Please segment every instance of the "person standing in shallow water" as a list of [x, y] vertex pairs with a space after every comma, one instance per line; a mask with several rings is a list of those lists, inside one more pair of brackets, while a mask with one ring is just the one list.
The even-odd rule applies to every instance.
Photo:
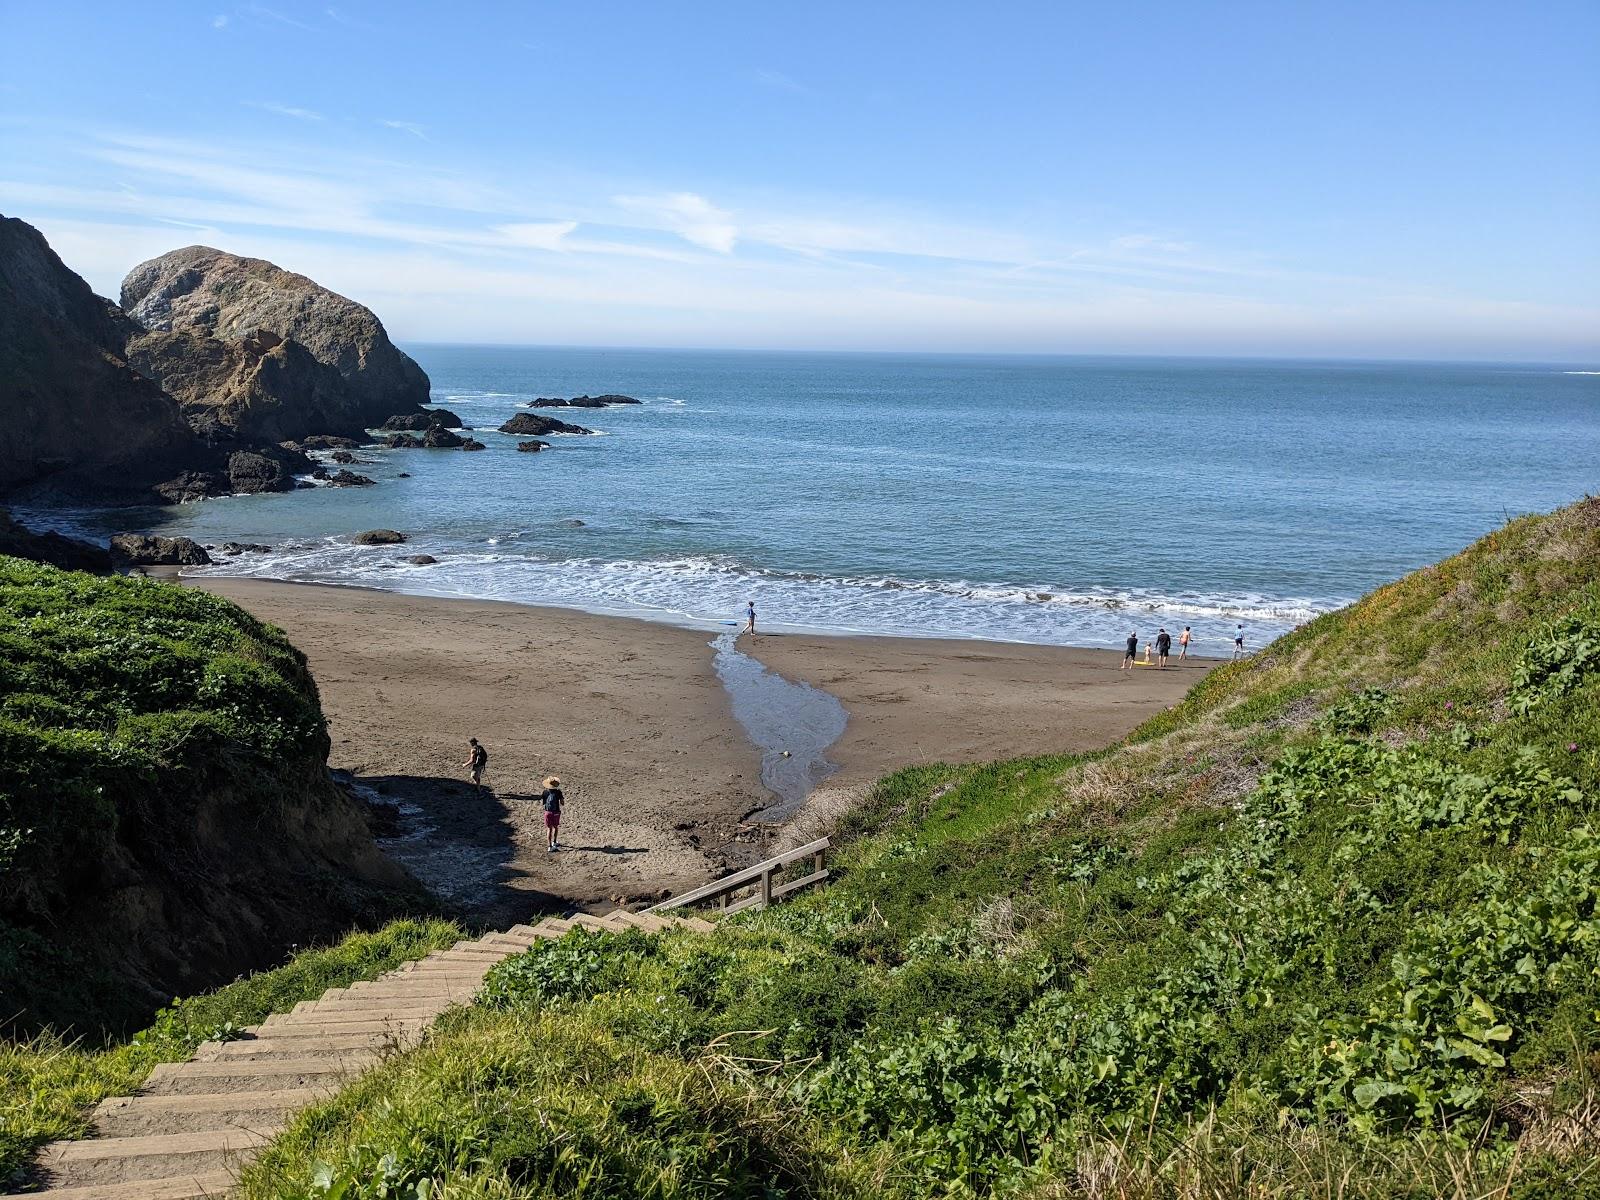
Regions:
[[743, 632], [750, 634], [753, 638], [756, 634], [756, 611], [753, 600], [747, 602], [746, 624]]
[[486, 750], [475, 737], [469, 737], [469, 757], [463, 765], [469, 768], [471, 781], [476, 789], [482, 790], [482, 780], [488, 761], [488, 755]]
[[560, 849], [558, 838], [560, 821], [564, 805], [564, 796], [559, 778], [552, 776], [544, 779], [544, 789], [541, 796], [544, 823], [547, 834], [547, 852], [554, 852]]
[[1237, 626], [1234, 641], [1233, 659], [1241, 657], [1244, 653], [1245, 634], [1243, 625], [1240, 622]]
[[1186, 626], [1179, 637], [1180, 654], [1179, 657], [1180, 662], [1185, 661], [1187, 656], [1187, 652], [1192, 639], [1191, 627]]
[[1139, 639], [1136, 631], [1131, 631], [1127, 639], [1124, 659], [1120, 670], [1132, 670], [1135, 664]]

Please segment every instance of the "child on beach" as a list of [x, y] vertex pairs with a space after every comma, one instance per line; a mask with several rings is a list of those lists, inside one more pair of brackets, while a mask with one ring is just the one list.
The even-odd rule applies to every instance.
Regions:
[[1233, 658], [1236, 659], [1240, 657], [1244, 654], [1244, 643], [1245, 637], [1243, 624], [1239, 623], [1237, 626], [1234, 641], [1234, 647]]
[[541, 796], [544, 818], [544, 823], [547, 833], [547, 852], [554, 852], [560, 849], [558, 838], [560, 820], [564, 805], [564, 797], [559, 779], [554, 776], [544, 779], [544, 790]]
[[745, 628], [743, 632], [750, 634], [753, 638], [756, 634], [756, 612], [753, 600], [747, 602], [747, 619]]
[[1120, 670], [1130, 670], [1134, 667], [1138, 644], [1138, 636], [1136, 631], [1130, 631], [1126, 644], [1125, 655]]
[[1187, 653], [1191, 640], [1191, 628], [1186, 625], [1179, 637], [1180, 654], [1179, 656], [1180, 662], [1184, 661], [1187, 657]]
[[488, 762], [488, 753], [475, 737], [469, 737], [469, 758], [462, 764], [470, 769], [470, 777], [474, 787], [480, 791], [482, 790], [482, 778]]

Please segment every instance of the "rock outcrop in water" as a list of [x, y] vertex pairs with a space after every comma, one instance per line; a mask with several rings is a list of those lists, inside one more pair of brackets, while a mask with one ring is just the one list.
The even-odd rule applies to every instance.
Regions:
[[114, 496], [136, 494], [201, 457], [205, 448], [187, 427], [173, 399], [128, 364], [123, 351], [131, 327], [119, 311], [64, 265], [37, 230], [18, 219], [0, 217], [0, 429], [0, 490], [46, 481], [68, 490]]
[[153, 535], [125, 533], [115, 535], [111, 540], [111, 555], [116, 564], [137, 566], [154, 565], [210, 565], [212, 560], [206, 550], [190, 538], [182, 537], [171, 538]]
[[548, 418], [529, 413], [518, 413], [499, 428], [500, 432], [517, 435], [539, 437], [555, 434], [565, 434], [584, 435], [593, 434], [592, 430], [553, 418]]
[[626, 405], [638, 405], [643, 402], [635, 398], [618, 394], [606, 394], [598, 396], [585, 395], [569, 399], [543, 397], [527, 402], [526, 407], [533, 408], [545, 408], [562, 407], [595, 409]]
[[[122, 309], [166, 352], [174, 345], [149, 335], [185, 333], [227, 344], [260, 346], [262, 357], [294, 342], [316, 363], [331, 369], [343, 383], [336, 389], [287, 350], [274, 370], [290, 370], [316, 394], [307, 396], [298, 432], [283, 431], [283, 439], [314, 433], [339, 433], [354, 436], [396, 414], [417, 413], [429, 398], [429, 381], [418, 365], [392, 344], [381, 322], [368, 308], [264, 260], [238, 256], [204, 246], [189, 246], [138, 265], [124, 280], [121, 293]], [[189, 367], [216, 385], [211, 394], [213, 406], [224, 409], [250, 408], [249, 398], [226, 386], [230, 381], [253, 384], [252, 350], [242, 356], [222, 355], [217, 365], [201, 369], [187, 353], [152, 355], [160, 381]], [[267, 345], [262, 332], [280, 339]]]

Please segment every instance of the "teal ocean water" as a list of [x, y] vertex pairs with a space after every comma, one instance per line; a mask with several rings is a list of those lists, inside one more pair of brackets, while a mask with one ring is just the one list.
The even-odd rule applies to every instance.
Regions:
[[[1253, 646], [1406, 571], [1450, 553], [1515, 514], [1554, 507], [1600, 488], [1600, 377], [1547, 366], [743, 353], [427, 346], [408, 347], [432, 377], [435, 402], [456, 412], [488, 446], [487, 451], [371, 451], [358, 468], [380, 486], [225, 499], [143, 515], [150, 527], [207, 541], [244, 540], [272, 544], [273, 553], [227, 560], [216, 571], [575, 607], [694, 624], [733, 621], [753, 598], [767, 627], [1117, 646], [1129, 631], [1194, 626], [1203, 650], [1222, 650], [1241, 621]], [[603, 436], [555, 438], [550, 452], [523, 455], [496, 427], [534, 396], [607, 392], [639, 396], [642, 406], [564, 415]], [[349, 534], [383, 525], [409, 534], [405, 548], [355, 548]], [[435, 566], [405, 564], [409, 554], [435, 555]]]

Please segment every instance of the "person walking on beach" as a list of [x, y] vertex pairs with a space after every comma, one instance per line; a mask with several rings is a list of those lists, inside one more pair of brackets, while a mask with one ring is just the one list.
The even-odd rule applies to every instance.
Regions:
[[482, 791], [482, 779], [488, 763], [488, 755], [486, 750], [475, 737], [469, 737], [469, 758], [462, 764], [470, 769], [470, 777], [475, 789]]
[[1131, 670], [1135, 664], [1135, 660], [1139, 641], [1137, 631], [1130, 631], [1126, 644], [1125, 655], [1120, 670]]
[[543, 781], [544, 789], [540, 798], [542, 803], [544, 824], [547, 832], [547, 852], [554, 852], [560, 849], [558, 838], [560, 820], [564, 806], [564, 796], [559, 778], [552, 776]]
[[1156, 641], [1156, 648], [1159, 666], [1164, 669], [1168, 664], [1172, 637], [1163, 627], [1159, 629]]
[[1245, 634], [1243, 625], [1240, 622], [1237, 626], [1234, 639], [1234, 646], [1233, 659], [1241, 657], [1244, 653]]
[[1180, 654], [1179, 656], [1180, 662], [1185, 661], [1192, 636], [1190, 627], [1186, 625], [1179, 637]]
[[753, 600], [747, 602], [746, 624], [743, 632], [750, 634], [752, 637], [756, 636], [756, 612]]

